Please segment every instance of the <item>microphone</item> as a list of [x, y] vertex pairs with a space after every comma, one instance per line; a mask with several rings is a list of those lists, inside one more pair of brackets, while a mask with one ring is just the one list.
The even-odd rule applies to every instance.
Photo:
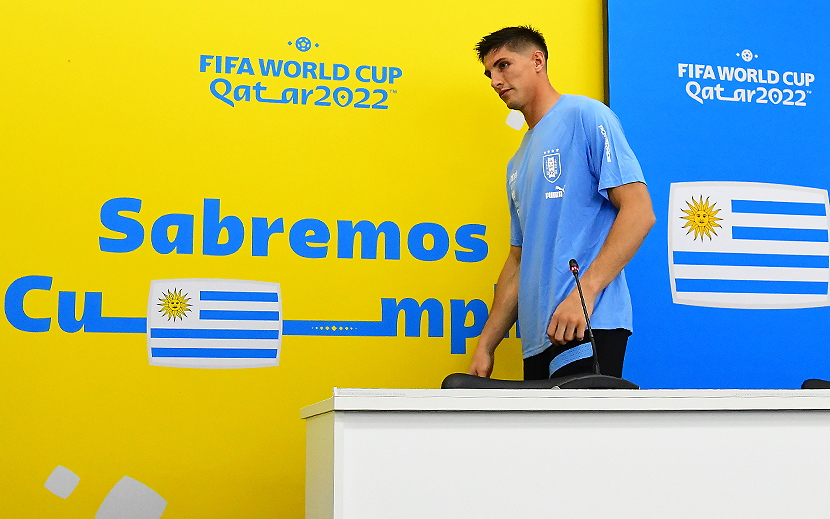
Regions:
[[585, 315], [588, 335], [591, 343], [593, 355], [593, 374], [580, 373], [568, 376], [541, 380], [516, 381], [485, 378], [473, 375], [457, 373], [447, 376], [442, 383], [442, 389], [456, 389], [460, 388], [473, 389], [512, 389], [525, 388], [596, 389], [639, 389], [639, 386], [621, 378], [600, 374], [597, 350], [581, 286], [578, 275], [579, 267], [575, 259], [571, 259], [569, 263], [570, 269], [574, 276]]
[[579, 267], [575, 259], [571, 259], [569, 262], [570, 269], [575, 279], [576, 284], [586, 320], [588, 335], [592, 346], [593, 356], [593, 365], [594, 373], [598, 375], [600, 374], [600, 369], [598, 360], [597, 349], [590, 324], [590, 320], [588, 314], [578, 275], [579, 271]]

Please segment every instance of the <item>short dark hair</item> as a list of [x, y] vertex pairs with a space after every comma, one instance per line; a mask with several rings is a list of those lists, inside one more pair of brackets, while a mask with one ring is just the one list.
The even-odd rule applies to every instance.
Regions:
[[548, 51], [544, 38], [540, 32], [532, 27], [528, 26], [506, 27], [492, 33], [482, 38], [476, 45], [474, 49], [478, 55], [479, 60], [483, 63], [486, 56], [491, 52], [498, 49], [505, 48], [514, 52], [519, 52], [529, 47], [535, 47], [542, 51], [546, 60], [548, 57]]

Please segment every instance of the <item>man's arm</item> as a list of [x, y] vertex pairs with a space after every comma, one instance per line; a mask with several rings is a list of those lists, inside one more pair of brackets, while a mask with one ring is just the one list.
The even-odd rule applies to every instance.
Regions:
[[467, 373], [483, 377], [489, 377], [492, 372], [494, 363], [494, 351], [510, 328], [516, 321], [518, 313], [518, 297], [519, 273], [522, 249], [520, 246], [511, 246], [510, 252], [497, 281], [492, 309], [484, 326]]
[[[608, 198], [619, 211], [606, 239], [596, 259], [583, 273], [580, 279], [588, 315], [592, 314], [595, 299], [621, 271], [638, 249], [655, 222], [655, 218], [649, 194], [644, 183], [636, 182], [608, 189]], [[552, 344], [562, 345], [574, 339], [583, 339], [586, 326], [585, 318], [577, 290], [576, 287], [556, 309], [551, 319], [547, 332]]]

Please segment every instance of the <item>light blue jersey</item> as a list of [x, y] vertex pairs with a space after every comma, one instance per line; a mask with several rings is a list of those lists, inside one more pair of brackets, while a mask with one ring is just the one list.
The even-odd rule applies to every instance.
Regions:
[[[524, 359], [537, 354], [551, 346], [546, 331], [554, 310], [576, 286], [568, 265], [570, 258], [575, 258], [584, 272], [598, 255], [618, 212], [608, 198], [607, 189], [634, 182], [644, 182], [642, 171], [625, 138], [618, 119], [608, 107], [597, 101], [583, 96], [563, 95], [534, 128], [527, 131], [518, 150], [508, 165], [508, 194], [511, 218], [511, 244], [522, 247], [519, 287], [519, 321]], [[632, 308], [624, 273], [622, 271], [596, 299], [591, 320], [592, 329], [622, 328], [632, 330]]]

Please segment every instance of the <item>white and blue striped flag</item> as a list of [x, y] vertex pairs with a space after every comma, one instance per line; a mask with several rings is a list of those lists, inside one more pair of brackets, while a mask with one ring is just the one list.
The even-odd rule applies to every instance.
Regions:
[[828, 218], [830, 207], [826, 190], [796, 186], [742, 182], [689, 182], [671, 184], [669, 211], [669, 263], [673, 302], [680, 304], [713, 307], [738, 308], [786, 308], [829, 306], [828, 287], [830, 283], [830, 244], [828, 240]]
[[147, 318], [148, 353], [150, 365], [198, 368], [238, 368], [278, 366], [282, 329], [280, 285], [276, 283], [238, 280], [196, 279], [173, 279], [151, 281]]

